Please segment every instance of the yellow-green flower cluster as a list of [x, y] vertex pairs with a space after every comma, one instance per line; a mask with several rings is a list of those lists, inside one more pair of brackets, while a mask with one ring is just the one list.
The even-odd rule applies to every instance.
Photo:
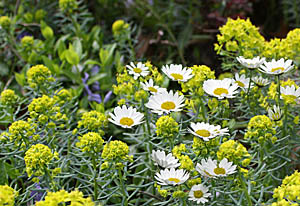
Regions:
[[226, 158], [230, 161], [236, 162], [240, 160], [242, 160], [242, 164], [244, 167], [248, 165], [250, 163], [251, 157], [246, 148], [240, 143], [234, 140], [229, 140], [221, 144], [217, 153], [217, 156], [219, 160]]
[[155, 183], [154, 187], [155, 186], [157, 188], [158, 192], [161, 196], [165, 198], [169, 195], [169, 191], [165, 189], [161, 189], [161, 186]]
[[182, 91], [184, 92], [188, 92], [188, 91], [195, 95], [202, 96], [204, 95], [204, 92], [202, 86], [203, 86], [203, 82], [208, 79], [215, 79], [214, 71], [210, 71], [212, 70], [208, 67], [204, 65], [193, 65], [195, 66], [191, 67], [193, 76], [188, 82], [183, 82], [181, 83]]
[[267, 58], [272, 59], [274, 58], [275, 59], [285, 58], [290, 55], [287, 54], [289, 50], [288, 46], [286, 43], [285, 39], [273, 38], [275, 39], [271, 39], [269, 42], [265, 42], [265, 47], [263, 52], [262, 55]]
[[78, 6], [76, 0], [59, 0], [59, 7], [63, 12], [72, 13], [74, 9], [76, 9]]
[[300, 53], [300, 28], [296, 28], [296, 29], [290, 31], [287, 35], [285, 43], [286, 43], [288, 50], [289, 53], [288, 54], [286, 57], [286, 58], [295, 60], [296, 59], [298, 58], [299, 61]]
[[144, 90], [140, 90], [136, 91], [134, 95], [134, 99], [139, 102], [139, 101], [143, 100], [146, 101], [148, 97], [148, 95], [146, 91]]
[[15, 190], [7, 185], [0, 185], [0, 206], [12, 206], [16, 205], [14, 204], [15, 198], [18, 194]]
[[57, 206], [62, 205], [81, 206], [95, 206], [95, 204], [92, 200], [91, 197], [84, 198], [84, 197], [83, 193], [77, 190], [69, 192], [68, 194], [68, 192], [64, 190], [61, 190], [57, 192], [48, 192], [46, 196], [44, 201], [40, 201], [36, 203], [36, 206]]
[[118, 35], [124, 32], [125, 31], [129, 28], [129, 24], [127, 23], [123, 20], [117, 20], [113, 23], [112, 27], [112, 31], [114, 35]]
[[182, 169], [184, 169], [190, 171], [194, 170], [194, 166], [193, 162], [188, 155], [182, 154], [185, 153], [187, 150], [185, 144], [182, 144], [175, 146], [172, 151], [172, 154], [178, 159], [181, 164], [179, 168]]
[[2, 105], [8, 105], [12, 106], [13, 105], [17, 102], [18, 98], [19, 97], [15, 94], [14, 90], [9, 89], [5, 89], [7, 90], [2, 91], [0, 98], [0, 101]]
[[183, 191], [179, 190], [175, 191], [174, 191], [172, 195], [173, 198], [183, 198], [187, 196], [187, 193]]
[[46, 66], [42, 65], [34, 65], [36, 66], [32, 66], [27, 72], [27, 79], [29, 86], [33, 88], [37, 88], [39, 86], [47, 85], [51, 82], [54, 82], [55, 80], [51, 75], [51, 73], [49, 69]]
[[162, 86], [164, 79], [162, 74], [158, 71], [157, 67], [153, 66], [150, 61], [147, 61], [145, 64], [145, 66], [147, 66], [151, 72], [151, 77], [150, 75], [144, 78], [148, 79], [146, 78], [152, 78], [155, 84], [159, 86]]
[[44, 175], [45, 169], [47, 170], [47, 166], [51, 161], [54, 158], [58, 159], [58, 153], [56, 152], [53, 154], [48, 146], [41, 144], [38, 144], [31, 146], [29, 150], [26, 151], [24, 159], [25, 161], [26, 167], [26, 171], [29, 177], [33, 175], [37, 176], [41, 176]]
[[94, 132], [90, 132], [82, 136], [78, 137], [79, 141], [79, 142], [76, 143], [76, 146], [80, 148], [83, 152], [92, 152], [97, 153], [101, 151], [104, 141], [100, 135], [100, 134]]
[[297, 202], [299, 203], [300, 199], [300, 173], [296, 170], [293, 174], [284, 178], [281, 185], [278, 188], [274, 189], [274, 192], [273, 197], [277, 199], [277, 202], [273, 203], [272, 206], [283, 206], [287, 205], [288, 206], [292, 205], [293, 206], [298, 206]]
[[113, 85], [113, 90], [114, 94], [127, 97], [128, 98], [130, 98], [132, 96], [133, 96], [135, 89], [135, 84], [137, 84], [137, 80], [136, 82], [133, 77], [129, 75], [126, 69], [126, 67], [123, 72], [123, 73], [118, 74], [116, 79], [118, 84], [117, 85]]
[[40, 123], [45, 124], [50, 119], [57, 121], [65, 121], [68, 119], [66, 115], [67, 114], [63, 114], [59, 111], [62, 109], [58, 106], [56, 106], [56, 100], [53, 98], [48, 97], [50, 96], [44, 95], [42, 97], [33, 99], [31, 103], [29, 104], [28, 109], [30, 113], [30, 117], [33, 118], [37, 119]]
[[216, 150], [219, 145], [219, 138], [215, 137], [217, 138], [210, 139], [210, 141], [205, 141], [200, 138], [196, 137], [194, 137], [193, 140], [193, 146], [192, 144], [193, 150], [196, 156], [207, 156], [207, 155], [211, 157], [215, 155], [216, 154]]
[[272, 136], [277, 133], [276, 132], [276, 131], [270, 118], [265, 115], [258, 115], [253, 117], [252, 117], [249, 122], [247, 127], [247, 131], [244, 137], [246, 139], [250, 139], [257, 140], [261, 143], [267, 141], [267, 140], [271, 140], [273, 142], [277, 140], [277, 138]]
[[35, 140], [39, 139], [39, 135], [34, 135], [34, 134], [36, 131], [36, 126], [35, 124], [31, 124], [27, 122], [22, 120], [19, 120], [12, 123], [9, 128], [9, 135], [10, 141], [14, 141], [15, 144], [23, 143], [27, 144], [29, 140], [30, 137], [32, 137], [34, 141]]
[[179, 131], [179, 127], [177, 122], [171, 117], [167, 115], [159, 118], [156, 123], [156, 132], [157, 136], [164, 138], [174, 138], [175, 136]]
[[34, 38], [31, 36], [24, 36], [21, 40], [21, 44], [24, 49], [28, 49], [32, 48], [32, 47], [34, 43]]
[[245, 20], [239, 18], [235, 20], [228, 18], [226, 24], [219, 29], [221, 34], [217, 36], [218, 43], [215, 44], [215, 50], [217, 53], [222, 55], [222, 51], [226, 51], [231, 53], [235, 53], [236, 56], [243, 56], [246, 58], [252, 58], [256, 56], [260, 55], [263, 50], [265, 41], [263, 36], [259, 33], [258, 28], [253, 25], [252, 24], [249, 19]]
[[92, 111], [83, 113], [83, 114], [80, 121], [78, 123], [78, 128], [82, 127], [88, 129], [88, 130], [97, 131], [102, 135], [105, 133], [101, 130], [101, 129], [107, 126], [108, 122], [107, 117], [102, 113], [95, 110]]
[[53, 97], [58, 104], [61, 105], [65, 104], [67, 102], [71, 101], [72, 97], [71, 92], [66, 89], [62, 89], [58, 91], [57, 91], [54, 97]]
[[102, 158], [108, 160], [112, 160], [116, 161], [121, 160], [129, 160], [132, 158], [130, 157], [129, 156], [129, 148], [127, 144], [121, 141], [117, 140], [109, 142], [104, 146], [104, 148], [102, 154]]
[[0, 19], [0, 26], [5, 29], [8, 29], [10, 27], [11, 23], [11, 19], [7, 16], [1, 16]]
[[191, 187], [198, 184], [201, 184], [202, 180], [200, 177], [199, 178], [191, 179], [187, 181], [187, 184], [189, 188], [193, 188]]

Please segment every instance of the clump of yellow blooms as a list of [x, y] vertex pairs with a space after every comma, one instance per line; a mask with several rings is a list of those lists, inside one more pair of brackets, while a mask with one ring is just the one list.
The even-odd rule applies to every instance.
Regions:
[[183, 198], [187, 196], [187, 193], [183, 191], [179, 190], [175, 191], [174, 191], [172, 195], [174, 199], [175, 198]]
[[178, 159], [181, 164], [179, 168], [182, 169], [184, 169], [190, 171], [194, 170], [194, 166], [193, 162], [188, 155], [181, 154], [184, 153], [187, 151], [185, 145], [186, 144], [181, 144], [176, 146], [172, 149], [172, 154]]
[[83, 193], [77, 190], [69, 192], [68, 194], [68, 192], [64, 190], [61, 190], [57, 192], [48, 192], [46, 196], [44, 201], [40, 201], [36, 203], [36, 206], [54, 206], [65, 205], [67, 204], [73, 206], [95, 206], [95, 204], [92, 200], [91, 197], [84, 198]]
[[193, 78], [192, 78], [187, 82], [181, 82], [182, 92], [191, 92], [196, 95], [198, 96], [202, 96], [204, 95], [203, 86], [203, 82], [208, 79], [215, 79], [215, 76], [214, 71], [210, 71], [212, 70], [208, 67], [204, 65], [194, 65], [193, 67], [189, 67], [192, 69]]
[[277, 187], [279, 188], [274, 189], [274, 192], [273, 197], [277, 199], [277, 202], [275, 202], [271, 205], [274, 206], [298, 206], [298, 203], [295, 203], [300, 201], [300, 173], [296, 170], [292, 175], [288, 176], [285, 177], [282, 182], [281, 186]]
[[21, 44], [23, 48], [28, 49], [29, 49], [33, 46], [34, 42], [34, 38], [31, 36], [24, 36], [21, 40]]
[[61, 105], [65, 104], [65, 103], [70, 101], [72, 99], [72, 95], [71, 95], [70, 91], [69, 91], [66, 89], [62, 89], [58, 91], [57, 91], [54, 97], [53, 97], [58, 104]]
[[136, 82], [133, 77], [129, 75], [126, 69], [126, 67], [123, 72], [118, 74], [116, 79], [118, 84], [116, 85], [112, 85], [114, 94], [121, 96], [124, 96], [129, 99], [130, 98], [133, 96], [135, 89], [134, 85], [137, 84], [137, 80]]
[[127, 144], [121, 141], [117, 140], [109, 142], [106, 144], [105, 145], [102, 154], [102, 158], [108, 160], [113, 160], [117, 161], [122, 160], [129, 160], [132, 158], [130, 157], [129, 156], [129, 148]]
[[219, 160], [226, 158], [230, 161], [235, 162], [240, 161], [238, 160], [243, 160], [242, 163], [242, 164], [244, 167], [248, 165], [250, 163], [251, 157], [246, 148], [240, 143], [234, 140], [229, 140], [221, 144], [217, 153], [217, 156]]
[[39, 139], [39, 135], [34, 135], [34, 134], [36, 131], [36, 126], [35, 124], [31, 124], [27, 122], [22, 120], [19, 120], [12, 123], [9, 128], [9, 132], [8, 135], [10, 139], [10, 141], [14, 141], [14, 142], [16, 145], [24, 143], [27, 145], [30, 137], [32, 137], [34, 141], [35, 140]]
[[42, 65], [34, 65], [36, 66], [32, 66], [27, 72], [27, 81], [30, 87], [32, 88], [36, 88], [39, 86], [44, 86], [49, 84], [50, 83], [55, 81], [55, 79], [51, 76], [51, 72], [50, 71], [46, 66]]
[[157, 189], [159, 194], [163, 197], [165, 198], [166, 197], [169, 195], [169, 191], [165, 189], [161, 189], [161, 186], [155, 183], [154, 185]]
[[105, 133], [101, 130], [108, 125], [108, 120], [106, 116], [102, 113], [95, 110], [92, 111], [83, 113], [83, 114], [80, 121], [78, 123], [78, 128], [82, 127], [88, 129], [88, 130], [97, 131], [102, 135]]
[[[150, 79], [151, 77], [154, 81], [156, 85], [161, 86], [162, 86], [162, 84], [164, 80], [163, 75], [158, 71], [157, 67], [153, 66], [150, 61], [147, 61], [145, 64], [145, 66], [147, 66], [151, 72], [151, 76], [149, 76]], [[148, 77], [147, 75], [146, 79]]]
[[199, 178], [191, 179], [187, 181], [187, 183], [188, 187], [192, 188], [192, 186], [199, 184], [201, 184], [202, 180], [200, 177]]
[[76, 9], [78, 6], [76, 0], [59, 0], [59, 7], [63, 12], [72, 13], [74, 9]]
[[250, 139], [257, 140], [261, 143], [267, 141], [267, 140], [271, 140], [273, 142], [277, 140], [277, 138], [272, 136], [277, 133], [276, 132], [276, 131], [270, 118], [265, 115], [258, 115], [253, 117], [252, 117], [249, 122], [247, 127], [247, 131], [244, 137], [246, 139]]
[[215, 151], [216, 149], [219, 145], [219, 138], [215, 137], [217, 138], [210, 139], [210, 141], [205, 141], [198, 137], [194, 137], [193, 139], [193, 143], [192, 147], [194, 152], [196, 156], [214, 156], [216, 151]]
[[50, 120], [48, 119], [52, 119], [56, 121], [65, 121], [68, 119], [66, 115], [67, 114], [63, 114], [59, 111], [62, 109], [58, 106], [56, 106], [56, 100], [53, 98], [48, 97], [50, 96], [44, 95], [42, 97], [33, 99], [31, 103], [29, 104], [28, 109], [30, 113], [30, 117], [33, 118], [37, 119], [40, 123], [44, 124]]
[[11, 23], [11, 19], [7, 16], [1, 16], [0, 19], [0, 26], [4, 28], [4, 29], [8, 29], [10, 27]]
[[177, 122], [171, 117], [167, 115], [166, 116], [162, 116], [157, 120], [156, 125], [156, 132], [157, 136], [164, 138], [174, 138], [177, 133], [178, 135], [179, 129], [179, 127]]
[[288, 56], [287, 53], [289, 50], [288, 46], [285, 41], [285, 39], [273, 38], [275, 39], [271, 39], [269, 42], [265, 42], [265, 47], [263, 52], [262, 55], [267, 58], [274, 59], [286, 58]]
[[122, 33], [125, 30], [129, 28], [129, 24], [127, 23], [123, 20], [117, 20], [113, 23], [112, 27], [112, 31], [114, 35], [118, 35]]
[[300, 29], [298, 28], [295, 29], [290, 31], [287, 35], [285, 42], [287, 46], [289, 52], [287, 57], [285, 58], [292, 59], [296, 59], [300, 57]]
[[80, 148], [83, 152], [92, 152], [97, 153], [101, 151], [104, 141], [100, 135], [100, 134], [94, 132], [90, 132], [82, 136], [78, 137], [79, 141], [79, 142], [76, 143], [76, 146]]
[[26, 171], [29, 177], [33, 175], [37, 176], [41, 176], [45, 174], [45, 169], [47, 170], [48, 163], [49, 165], [51, 161], [54, 158], [58, 159], [58, 152], [52, 153], [50, 148], [48, 146], [41, 144], [37, 144], [32, 146], [31, 146], [29, 150], [26, 151], [24, 159], [25, 161], [26, 167]]
[[263, 36], [259, 33], [258, 28], [253, 25], [252, 24], [249, 19], [245, 20], [239, 18], [235, 20], [228, 18], [226, 24], [219, 29], [221, 33], [217, 37], [218, 43], [215, 44], [215, 51], [219, 54], [224, 55], [224, 50], [226, 54], [226, 52], [233, 53], [237, 56], [243, 56], [246, 58], [252, 58], [256, 56], [260, 55], [264, 48], [265, 41]]
[[148, 95], [146, 91], [144, 90], [140, 90], [136, 91], [134, 95], [134, 99], [139, 102], [139, 101], [143, 100], [146, 101], [148, 97]]
[[15, 94], [14, 90], [8, 89], [5, 90], [1, 92], [0, 101], [2, 105], [8, 105], [12, 106], [13, 105], [17, 102], [18, 98], [19, 97]]
[[14, 206], [15, 197], [18, 196], [18, 192], [17, 192], [12, 188], [7, 185], [0, 185], [0, 206]]

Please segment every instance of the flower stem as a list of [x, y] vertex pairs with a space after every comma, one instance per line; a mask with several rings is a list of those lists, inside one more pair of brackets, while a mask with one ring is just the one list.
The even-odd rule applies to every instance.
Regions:
[[238, 171], [239, 179], [242, 185], [242, 190], [243, 188], [244, 194], [246, 195], [247, 203], [248, 201], [248, 206], [252, 206], [252, 202], [249, 194], [248, 193], [247, 187], [242, 177], [240, 170], [238, 168]]
[[119, 180], [120, 184], [121, 191], [123, 195], [122, 199], [123, 197], [122, 205], [127, 206], [128, 206], [128, 202], [126, 193], [126, 189], [124, 185], [123, 175], [122, 174], [121, 169], [118, 169]]
[[98, 197], [98, 191], [97, 176], [97, 167], [96, 158], [94, 154], [93, 154], [92, 158], [92, 162], [94, 171], [94, 201], [97, 201]]
[[283, 129], [283, 137], [285, 137], [287, 133], [287, 128], [288, 114], [288, 106], [286, 103], [284, 106], [284, 114]]
[[277, 80], [277, 84], [278, 98], [278, 106], [280, 106], [280, 95], [281, 97], [280, 88], [280, 75], [278, 75], [276, 76]]
[[252, 79], [253, 71], [251, 70], [250, 69], [249, 80], [250, 78], [247, 90], [247, 101], [250, 108], [251, 110], [250, 98], [249, 98], [251, 83], [252, 83]]

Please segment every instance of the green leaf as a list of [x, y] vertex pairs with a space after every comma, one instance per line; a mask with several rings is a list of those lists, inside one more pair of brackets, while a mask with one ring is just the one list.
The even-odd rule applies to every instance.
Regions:
[[193, 28], [191, 24], [188, 24], [183, 31], [179, 34], [178, 41], [179, 46], [180, 50], [183, 50], [186, 45], [190, 39], [193, 31], [192, 32]]
[[74, 50], [70, 49], [69, 49], [65, 52], [65, 56], [69, 64], [70, 63], [72, 65], [78, 65], [80, 60], [78, 55]]
[[2, 62], [0, 62], [0, 76], [5, 76], [9, 74], [9, 70], [8, 65]]
[[98, 74], [92, 77], [88, 80], [87, 84], [90, 85], [96, 81], [98, 81], [106, 77], [107, 75], [107, 73], [100, 73], [102, 74]]
[[15, 73], [15, 78], [17, 82], [20, 86], [24, 86], [26, 82], [25, 74], [23, 73]]
[[77, 37], [76, 39], [73, 43], [73, 48], [74, 50], [78, 55], [80, 59], [82, 55], [82, 46], [81, 42]]
[[84, 64], [85, 65], [97, 65], [101, 66], [101, 64], [97, 61], [89, 59], [85, 61]]

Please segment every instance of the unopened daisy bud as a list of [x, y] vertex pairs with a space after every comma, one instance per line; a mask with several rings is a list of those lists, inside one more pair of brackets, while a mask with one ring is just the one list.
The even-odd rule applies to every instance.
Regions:
[[151, 155], [153, 160], [154, 160], [156, 164], [164, 168], [172, 168], [172, 167], [176, 168], [181, 165], [180, 164], [179, 162], [178, 164], [178, 160], [179, 159], [175, 158], [170, 152], [167, 156], [164, 151], [156, 150], [158, 151], [152, 150], [152, 155]]

